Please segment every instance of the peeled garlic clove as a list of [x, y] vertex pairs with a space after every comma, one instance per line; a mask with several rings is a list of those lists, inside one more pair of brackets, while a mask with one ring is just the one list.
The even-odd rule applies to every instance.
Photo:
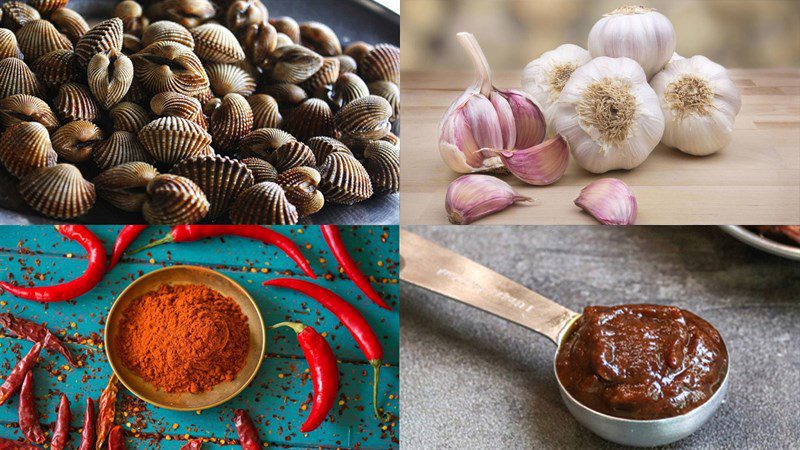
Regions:
[[575, 204], [587, 212], [604, 225], [633, 225], [636, 219], [637, 211], [637, 202], [629, 187], [622, 180], [611, 178], [606, 178], [595, 181], [581, 190], [579, 197], [575, 200]]
[[454, 224], [468, 224], [487, 216], [498, 212], [518, 202], [530, 202], [531, 198], [519, 195], [511, 186], [499, 179], [489, 175], [469, 174], [460, 177], [452, 182], [447, 190], [445, 205], [449, 221]]
[[502, 160], [506, 168], [515, 176], [526, 183], [540, 186], [552, 184], [559, 180], [566, 171], [569, 160], [569, 149], [567, 144], [561, 136], [557, 136], [545, 142], [525, 149], [496, 151]]

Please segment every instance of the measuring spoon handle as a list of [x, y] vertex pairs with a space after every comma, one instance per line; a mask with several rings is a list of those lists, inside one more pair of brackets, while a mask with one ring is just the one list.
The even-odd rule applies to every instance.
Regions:
[[502, 275], [471, 260], [442, 247], [409, 231], [401, 230], [400, 241], [400, 255], [401, 259], [400, 280], [448, 297], [528, 328], [547, 337], [557, 344], [559, 333], [578, 314], [540, 295]]

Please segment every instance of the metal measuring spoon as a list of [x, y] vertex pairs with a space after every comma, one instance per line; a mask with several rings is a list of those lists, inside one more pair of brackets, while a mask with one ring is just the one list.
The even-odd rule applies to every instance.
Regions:
[[[570, 328], [580, 315], [479, 264], [408, 231], [401, 230], [400, 242], [401, 280], [490, 313], [501, 318], [521, 325], [547, 337], [560, 348]], [[724, 398], [728, 385], [728, 368], [718, 389], [705, 403], [682, 415], [654, 420], [635, 420], [615, 417], [595, 411], [581, 404], [568, 393], [555, 372], [555, 359], [554, 355], [553, 368], [562, 398], [569, 412], [584, 426], [604, 439], [620, 444], [634, 446], [655, 446], [668, 444], [684, 438], [703, 426], [717, 410]]]

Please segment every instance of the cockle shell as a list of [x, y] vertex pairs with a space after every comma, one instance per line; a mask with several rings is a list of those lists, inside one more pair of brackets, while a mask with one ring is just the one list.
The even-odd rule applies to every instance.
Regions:
[[396, 46], [389, 44], [379, 44], [367, 53], [359, 63], [359, 73], [366, 82], [381, 81], [390, 81], [396, 84], [400, 83], [400, 49]]
[[334, 57], [339, 60], [340, 64], [340, 74], [349, 73], [357, 73], [358, 69], [358, 65], [355, 59], [350, 56], [346, 55], [338, 55]]
[[142, 212], [145, 219], [149, 224], [168, 225], [192, 224], [202, 220], [208, 213], [210, 205], [205, 195], [197, 184], [187, 178], [175, 175], [166, 174], [154, 177], [147, 185], [147, 199], [142, 206]]
[[195, 98], [191, 97], [175, 92], [163, 92], [153, 96], [150, 102], [150, 107], [153, 113], [160, 116], [167, 116], [180, 117], [196, 123], [206, 129], [207, 123], [200, 101]]
[[289, 202], [296, 207], [300, 217], [305, 217], [319, 211], [324, 205], [324, 196], [317, 188], [321, 178], [319, 172], [314, 168], [302, 166], [291, 169], [278, 175], [276, 182], [282, 187]]
[[235, 93], [226, 95], [222, 100], [222, 103], [219, 108], [214, 111], [210, 119], [209, 131], [212, 136], [215, 148], [224, 152], [231, 152], [235, 150], [242, 138], [246, 136], [252, 129], [253, 125], [253, 112], [247, 100], [242, 96]]
[[82, 120], [93, 122], [97, 117], [99, 111], [99, 107], [87, 87], [81, 84], [75, 83], [65, 83], [59, 89], [58, 94], [54, 100], [55, 111], [62, 121], [67, 122]]
[[323, 64], [323, 58], [314, 52], [304, 47], [297, 45], [291, 45], [277, 48], [268, 60], [264, 68], [265, 74], [269, 80], [278, 83], [299, 83], [309, 78], [321, 68]]
[[173, 21], [182, 25], [188, 28], [193, 28], [207, 21], [215, 16], [217, 12], [213, 3], [207, 0], [163, 0], [153, 4], [147, 9], [147, 16], [155, 20], [159, 20], [163, 19]]
[[37, 122], [41, 124], [49, 131], [55, 130], [59, 124], [58, 120], [48, 105], [45, 101], [31, 95], [25, 94], [16, 94], [0, 100], [0, 126], [7, 128], [21, 122]]
[[71, 164], [58, 164], [53, 166], [39, 169], [30, 173], [22, 178], [19, 185], [19, 193], [33, 209], [47, 216], [58, 219], [71, 219], [86, 214], [93, 206], [96, 200], [95, 188], [91, 182], [85, 180], [79, 170]]
[[[341, 140], [351, 151], [357, 158], [363, 158], [364, 151], [374, 140], [367, 139], [355, 138], [351, 136], [343, 135]], [[391, 143], [391, 144], [400, 149], [399, 139], [396, 135], [390, 133], [378, 140]]]
[[2, 59], [10, 57], [23, 59], [24, 57], [19, 47], [19, 45], [15, 35], [10, 29], [0, 28], [0, 59]]
[[243, 163], [250, 169], [253, 175], [255, 184], [267, 181], [274, 181], [277, 179], [278, 173], [274, 166], [265, 160], [258, 158], [253, 157], [240, 160]]
[[241, 140], [239, 147], [239, 152], [242, 157], [252, 156], [273, 162], [275, 158], [274, 152], [282, 146], [290, 142], [295, 142], [296, 140], [292, 135], [282, 130], [275, 128], [263, 128], [252, 131]]
[[124, 33], [140, 36], [143, 30], [149, 24], [149, 19], [143, 16], [143, 10], [141, 5], [135, 1], [131, 0], [123, 0], [116, 5], [114, 9], [114, 16], [120, 18], [123, 22], [123, 27]]
[[338, 111], [335, 117], [336, 128], [345, 134], [361, 139], [378, 140], [387, 135], [391, 130], [391, 124], [389, 120], [392, 115], [392, 108], [388, 101], [381, 97], [370, 95], [351, 102]]
[[195, 42], [195, 46], [194, 51], [202, 61], [213, 63], [235, 63], [245, 60], [245, 55], [244, 50], [232, 32], [222, 25], [212, 23], [208, 23], [192, 29], [191, 32]]
[[269, 23], [274, 26], [277, 31], [289, 37], [294, 44], [299, 44], [301, 40], [300, 24], [290, 17], [284, 16], [282, 17], [270, 18]]
[[77, 120], [67, 123], [55, 131], [52, 136], [52, 141], [53, 147], [60, 158], [68, 162], [77, 163], [85, 161], [89, 159], [97, 145], [101, 142], [104, 137], [102, 130], [91, 122], [83, 120]]
[[12, 126], [5, 131], [0, 139], [0, 161], [11, 174], [17, 177], [22, 177], [41, 168], [55, 166], [57, 159], [57, 155], [52, 147], [49, 134], [46, 128], [38, 122], [22, 122]]
[[28, 0], [30, 5], [36, 9], [42, 16], [47, 17], [53, 12], [58, 9], [66, 6], [69, 0]]
[[228, 28], [237, 32], [247, 25], [261, 23], [267, 21], [268, 17], [268, 12], [264, 4], [259, 0], [239, 0], [231, 3], [228, 8], [225, 17]]
[[365, 167], [370, 176], [375, 192], [383, 192], [394, 193], [399, 191], [400, 185], [400, 157], [398, 148], [390, 143], [383, 141], [374, 141], [367, 146], [364, 152]]
[[335, 152], [342, 152], [352, 154], [352, 153], [345, 144], [333, 138], [327, 137], [314, 137], [308, 141], [308, 145], [311, 149], [317, 162], [324, 162], [328, 155]]
[[356, 41], [347, 45], [344, 51], [344, 54], [353, 58], [356, 62], [359, 67], [362, 64], [363, 58], [370, 52], [374, 49], [374, 46], [365, 42], [361, 41]]
[[138, 53], [131, 56], [133, 62], [136, 77], [146, 89], [154, 93], [172, 91], [195, 97], [203, 93], [210, 85], [205, 71], [199, 59], [188, 47], [174, 42], [162, 41], [150, 45]]
[[313, 93], [324, 87], [332, 85], [339, 78], [340, 70], [340, 65], [339, 60], [332, 58], [325, 58], [321, 68], [309, 78], [301, 83], [301, 87], [310, 93]]
[[265, 65], [269, 57], [277, 47], [278, 32], [270, 23], [261, 23], [248, 25], [239, 31], [240, 41], [247, 57], [252, 63], [260, 67]]
[[274, 164], [280, 173], [299, 166], [316, 166], [316, 160], [312, 151], [306, 144], [298, 141], [291, 141], [281, 146], [275, 151]]
[[327, 201], [339, 204], [350, 205], [370, 198], [373, 194], [373, 187], [368, 173], [361, 163], [351, 155], [343, 152], [335, 152], [328, 155], [319, 169], [321, 175], [320, 188]]
[[37, 97], [44, 97], [44, 91], [42, 86], [34, 74], [23, 61], [17, 58], [11, 57], [0, 60], [0, 98], [4, 98], [16, 94], [26, 94], [33, 95]]
[[65, 35], [73, 44], [77, 44], [78, 41], [90, 28], [88, 24], [81, 14], [68, 8], [59, 8], [52, 13], [49, 20], [54, 24], [58, 31]]
[[151, 180], [159, 174], [155, 167], [145, 162], [128, 162], [104, 171], [93, 180], [97, 193], [100, 197], [121, 210], [138, 213], [142, 211], [142, 206], [147, 199], [145, 189]]
[[395, 83], [388, 81], [377, 81], [369, 84], [368, 86], [371, 94], [382, 97], [388, 101], [392, 108], [392, 114], [390, 118], [390, 122], [395, 122], [400, 114], [400, 89]]
[[32, 70], [44, 84], [47, 88], [53, 91], [57, 91], [61, 85], [72, 82], [78, 82], [82, 77], [82, 72], [75, 53], [71, 50], [63, 49], [58, 49], [42, 56], [30, 65]]
[[136, 53], [140, 51], [143, 47], [142, 43], [140, 38], [131, 34], [125, 33], [123, 36], [123, 52], [127, 55], [131, 55]]
[[126, 131], [114, 131], [109, 138], [95, 146], [92, 157], [96, 164], [102, 171], [125, 163], [134, 162], [144, 162], [151, 163], [153, 160], [138, 140], [137, 136], [133, 133]]
[[118, 18], [112, 18], [101, 22], [93, 27], [82, 36], [75, 45], [75, 52], [81, 67], [87, 67], [92, 57], [97, 53], [114, 54], [119, 54], [122, 50], [122, 44], [123, 28], [122, 21]]
[[283, 119], [279, 110], [278, 103], [271, 96], [264, 94], [255, 94], [246, 98], [251, 107], [254, 119], [253, 126], [254, 129], [265, 128], [278, 128], [281, 126]]
[[41, 15], [35, 8], [20, 1], [11, 1], [3, 4], [2, 7], [2, 19], [0, 22], [4, 28], [10, 29], [12, 31], [17, 31], [29, 21], [41, 19]]
[[155, 160], [167, 164], [174, 164], [184, 159], [196, 156], [211, 144], [211, 137], [203, 127], [189, 120], [178, 117], [165, 117], [154, 120], [142, 128], [138, 134], [139, 140]]
[[185, 177], [193, 181], [201, 188], [210, 204], [210, 208], [207, 217], [211, 219], [215, 219], [227, 213], [231, 205], [240, 194], [254, 184], [254, 176], [250, 169], [242, 162], [225, 157], [216, 155], [217, 156], [200, 156], [182, 161], [173, 168], [172, 173]]
[[288, 110], [304, 102], [308, 97], [307, 93], [301, 87], [294, 84], [280, 83], [281, 84], [268, 85], [261, 87], [258, 92], [269, 95], [274, 98], [282, 109]]
[[299, 219], [297, 208], [288, 201], [282, 188], [274, 182], [263, 182], [254, 185], [245, 191], [239, 196], [231, 207], [230, 216], [232, 222], [236, 224], [263, 224], [286, 225], [296, 224]]
[[[135, 77], [134, 77], [130, 88], [125, 96], [122, 101], [125, 102], [131, 102], [141, 104], [146, 104], [147, 99], [148, 99], [153, 95], [149, 93]], [[134, 76], [135, 74], [135, 66], [134, 68]]]
[[172, 42], [184, 45], [190, 49], [194, 49], [195, 44], [193, 34], [185, 27], [175, 22], [165, 20], [163, 21], [157, 21], [150, 24], [143, 31], [141, 40], [144, 48], [158, 42]]
[[20, 48], [27, 60], [34, 61], [43, 55], [57, 49], [61, 49], [72, 50], [72, 44], [67, 37], [63, 35], [57, 30], [53, 24], [46, 20], [32, 20], [19, 29], [16, 33], [17, 40]]
[[325, 101], [315, 98], [311, 98], [295, 108], [289, 113], [284, 123], [284, 129], [301, 141], [306, 141], [314, 137], [321, 136], [336, 137], [336, 130], [334, 124], [334, 114], [330, 107]]
[[293, 42], [290, 37], [283, 33], [279, 32], [278, 33], [276, 41], [276, 49], [287, 46], [296, 44], [296, 42]]
[[367, 85], [359, 76], [354, 73], [342, 73], [336, 81], [333, 88], [333, 98], [340, 107], [348, 104], [357, 99], [369, 96], [370, 94], [370, 90]]
[[312, 21], [306, 22], [300, 24], [301, 44], [313, 50], [323, 56], [334, 56], [342, 53], [342, 48], [339, 40], [336, 34], [331, 28], [324, 24], [319, 22]]
[[236, 93], [246, 97], [251, 95], [256, 90], [256, 80], [247, 71], [242, 68], [232, 64], [208, 64], [205, 68], [208, 76], [211, 89], [216, 96], [223, 97], [230, 93]]
[[121, 131], [127, 131], [133, 133], [137, 133], [151, 120], [148, 111], [143, 107], [136, 103], [128, 102], [121, 102], [112, 107], [109, 113], [113, 123], [114, 129]]
[[100, 104], [104, 109], [108, 109], [115, 104], [121, 101], [128, 91], [132, 83], [134, 75], [133, 65], [130, 59], [125, 55], [121, 53], [115, 56], [110, 57], [102, 53], [98, 53], [92, 57], [87, 70], [88, 83], [91, 91]]

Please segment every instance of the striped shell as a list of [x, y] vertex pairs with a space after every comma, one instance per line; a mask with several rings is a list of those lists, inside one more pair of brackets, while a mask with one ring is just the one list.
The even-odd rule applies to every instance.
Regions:
[[163, 163], [172, 165], [184, 159], [196, 156], [211, 144], [211, 137], [204, 128], [191, 121], [177, 117], [165, 117], [154, 120], [142, 128], [138, 134], [139, 140], [155, 160]]
[[41, 15], [35, 8], [20, 1], [11, 1], [3, 4], [2, 7], [2, 19], [0, 22], [4, 28], [14, 31], [18, 30], [27, 23], [33, 20], [41, 19]]
[[96, 200], [95, 188], [91, 182], [85, 180], [79, 170], [71, 164], [58, 164], [53, 166], [40, 169], [27, 175], [21, 179], [19, 186], [20, 193], [28, 205], [37, 211], [47, 216], [58, 219], [70, 219], [84, 215], [92, 208]]
[[334, 57], [339, 60], [340, 64], [340, 74], [349, 73], [357, 73], [358, 69], [358, 65], [355, 59], [350, 56], [346, 55], [338, 55]]
[[[134, 78], [129, 89], [127, 94], [123, 98], [123, 102], [131, 102], [140, 104], [144, 104], [149, 99], [151, 95], [142, 85], [134, 76]], [[135, 73], [135, 67], [134, 69], [134, 75]]]
[[250, 158], [246, 158], [239, 160], [243, 163], [250, 169], [253, 175], [255, 184], [268, 181], [274, 181], [277, 179], [278, 173], [274, 166], [265, 160], [258, 158], [252, 157]]
[[76, 163], [82, 162], [87, 160], [91, 157], [94, 150], [104, 138], [102, 130], [91, 122], [80, 120], [76, 120], [65, 124], [54, 132], [52, 136], [52, 141], [53, 147], [60, 158], [69, 162]]
[[390, 81], [396, 84], [400, 83], [400, 49], [396, 46], [389, 44], [379, 44], [365, 54], [359, 64], [359, 73], [366, 82], [379, 81]]
[[338, 60], [334, 58], [325, 58], [322, 67], [308, 79], [301, 83], [301, 87], [310, 93], [316, 92], [320, 89], [331, 85], [336, 82], [339, 77], [340, 71], [340, 64]]
[[343, 133], [356, 138], [374, 140], [378, 140], [390, 133], [391, 129], [391, 124], [389, 120], [392, 115], [392, 108], [388, 101], [381, 97], [371, 95], [353, 101], [348, 104], [338, 111], [335, 117], [336, 128]]
[[244, 50], [232, 32], [223, 26], [218, 24], [208, 23], [192, 29], [191, 32], [195, 42], [195, 52], [202, 61], [213, 63], [235, 63], [245, 60], [245, 55]]
[[390, 122], [395, 122], [400, 114], [400, 89], [395, 83], [388, 81], [377, 81], [369, 84], [368, 86], [371, 94], [382, 97], [388, 101], [392, 109], [392, 114], [390, 117]]
[[121, 102], [112, 107], [109, 113], [111, 119], [115, 130], [126, 131], [133, 133], [138, 133], [145, 125], [151, 121], [150, 115], [145, 108], [136, 103], [128, 102]]
[[140, 51], [143, 47], [142, 43], [140, 38], [136, 36], [131, 34], [125, 33], [123, 36], [123, 48], [122, 50], [124, 54], [131, 55]]
[[85, 33], [78, 41], [75, 46], [75, 52], [81, 67], [87, 67], [92, 57], [97, 53], [116, 54], [122, 52], [122, 42], [123, 28], [122, 21], [118, 18], [112, 18], [101, 22]]
[[37, 122], [41, 124], [49, 131], [55, 130], [59, 124], [58, 120], [47, 103], [43, 100], [28, 94], [16, 94], [0, 100], [0, 126], [7, 128], [21, 122]]
[[175, 166], [172, 171], [173, 174], [185, 177], [193, 181], [202, 189], [210, 204], [208, 218], [215, 219], [227, 213], [234, 200], [245, 190], [254, 185], [254, 175], [244, 163], [222, 156], [199, 156], [185, 160]]
[[251, 95], [256, 89], [256, 82], [255, 78], [242, 68], [232, 64], [210, 64], [205, 67], [209, 81], [211, 89], [216, 96], [223, 97], [230, 93], [236, 93], [246, 97]]
[[29, 94], [38, 97], [44, 97], [44, 91], [42, 86], [34, 74], [23, 61], [17, 58], [11, 57], [0, 60], [0, 98], [4, 98], [16, 94]]
[[59, 8], [52, 13], [49, 20], [54, 24], [58, 31], [65, 35], [73, 44], [76, 44], [82, 36], [88, 32], [90, 28], [88, 24], [81, 14], [73, 10], [66, 8]]
[[335, 32], [329, 27], [323, 23], [311, 21], [313, 22], [305, 22], [300, 24], [300, 32], [302, 45], [307, 47], [324, 56], [334, 56], [342, 53], [342, 48], [339, 40]]
[[16, 32], [16, 35], [19, 47], [27, 60], [34, 61], [43, 55], [58, 49], [72, 50], [72, 44], [67, 37], [63, 35], [57, 30], [53, 24], [46, 20], [33, 20], [26, 24]]
[[140, 213], [147, 196], [145, 189], [151, 180], [159, 174], [155, 167], [145, 162], [132, 162], [119, 165], [104, 171], [93, 180], [98, 196], [105, 200], [114, 206], [124, 211]]
[[209, 131], [213, 139], [213, 144], [216, 149], [225, 152], [231, 152], [235, 150], [242, 138], [249, 134], [253, 127], [253, 113], [249, 104], [245, 98], [239, 94], [233, 93], [225, 96], [219, 108], [215, 110], [210, 119], [209, 127]]
[[320, 174], [316, 169], [309, 167], [296, 167], [280, 174], [276, 179], [276, 183], [280, 185], [284, 190], [287, 200], [297, 208], [300, 217], [305, 217], [319, 211], [324, 205], [324, 196], [317, 188], [321, 178]]
[[301, 38], [300, 25], [293, 18], [286, 16], [281, 17], [269, 18], [269, 23], [274, 26], [277, 31], [286, 35], [295, 44], [300, 44]]
[[359, 76], [354, 73], [344, 73], [340, 75], [333, 88], [333, 98], [339, 106], [347, 105], [353, 101], [370, 95], [370, 91], [367, 85]]
[[274, 27], [268, 23], [261, 23], [248, 25], [239, 31], [240, 40], [247, 57], [252, 63], [260, 67], [265, 65], [268, 59], [277, 47], [277, 43], [278, 33]]
[[292, 135], [282, 130], [274, 128], [263, 128], [252, 131], [241, 140], [239, 148], [240, 156], [252, 156], [266, 160], [271, 162], [274, 161], [274, 152], [279, 148], [287, 143], [297, 141]]
[[0, 161], [11, 174], [17, 177], [21, 177], [41, 168], [55, 166], [57, 159], [57, 155], [52, 147], [48, 131], [44, 126], [36, 122], [21, 122], [7, 129], [0, 140]]
[[12, 57], [21, 59], [24, 58], [15, 35], [11, 30], [4, 28], [0, 28], [0, 59]]
[[277, 102], [271, 96], [264, 94], [256, 94], [248, 97], [247, 100], [250, 105], [253, 112], [254, 121], [253, 126], [254, 129], [267, 128], [279, 128], [283, 120]]
[[29, 4], [37, 10], [38, 10], [41, 15], [45, 17], [49, 16], [52, 12], [67, 5], [68, 0], [28, 0]]
[[400, 157], [398, 148], [388, 142], [382, 141], [374, 141], [368, 145], [364, 152], [365, 167], [371, 178], [374, 190], [377, 192], [385, 192], [394, 193], [399, 191], [400, 185]]
[[132, 55], [136, 77], [146, 89], [154, 93], [172, 91], [191, 96], [197, 96], [209, 88], [209, 83], [206, 73], [200, 61], [191, 49], [178, 43], [163, 41], [150, 45], [137, 54]]
[[273, 182], [263, 182], [254, 185], [242, 193], [231, 207], [230, 216], [232, 223], [239, 224], [291, 225], [298, 223], [299, 217], [296, 207], [289, 203], [283, 190], [279, 185]]
[[102, 170], [105, 170], [125, 163], [134, 162], [152, 162], [152, 158], [140, 143], [136, 135], [127, 131], [114, 131], [108, 139], [95, 146], [92, 157], [97, 166]]
[[217, 12], [213, 3], [207, 0], [165, 0], [151, 4], [147, 11], [147, 15], [155, 20], [159, 20], [164, 19], [173, 21], [189, 28], [197, 26], [213, 17]]
[[196, 123], [205, 129], [208, 125], [199, 100], [176, 92], [163, 92], [153, 96], [150, 102], [150, 107], [153, 113], [159, 116], [167, 116], [180, 117]]
[[71, 50], [64, 49], [60, 49], [48, 53], [36, 60], [31, 66], [32, 70], [44, 84], [47, 88], [55, 92], [62, 85], [67, 83], [80, 81], [83, 75], [75, 53]]
[[175, 22], [163, 20], [151, 23], [144, 30], [142, 34], [141, 43], [145, 47], [158, 42], [172, 42], [181, 44], [191, 49], [195, 49], [195, 42], [192, 33], [185, 27]]
[[[347, 135], [343, 135], [341, 140], [351, 151], [356, 158], [363, 158], [364, 151], [374, 140], [357, 138]], [[391, 132], [379, 140], [388, 142], [398, 148], [400, 148], [398, 137]]]
[[99, 111], [99, 107], [87, 87], [81, 84], [75, 83], [65, 83], [59, 89], [58, 94], [54, 100], [55, 111], [61, 120], [65, 122], [78, 121], [78, 120], [93, 121], [97, 118]]
[[272, 81], [278, 83], [299, 83], [309, 78], [321, 68], [323, 64], [323, 57], [304, 47], [297, 45], [290, 45], [276, 49], [269, 59], [266, 66], [264, 67], [267, 78]]
[[122, 20], [124, 33], [139, 36], [150, 21], [145, 17], [143, 17], [143, 10], [141, 5], [135, 1], [131, 0], [124, 0], [117, 4], [114, 9], [114, 16], [119, 18]]
[[321, 136], [336, 137], [336, 130], [334, 124], [334, 115], [329, 105], [323, 100], [313, 98], [306, 101], [292, 110], [288, 115], [284, 123], [284, 129], [301, 141], [306, 141], [314, 137]]
[[265, 94], [269, 95], [275, 99], [281, 108], [291, 109], [308, 99], [308, 94], [299, 86], [292, 84], [282, 83], [280, 84], [268, 85], [259, 89], [259, 92]]
[[121, 101], [127, 93], [132, 83], [134, 74], [133, 65], [130, 59], [125, 55], [121, 53], [110, 58], [104, 54], [100, 53], [93, 56], [87, 69], [87, 76], [90, 89], [96, 99], [104, 109], [108, 109], [112, 106]]
[[283, 145], [275, 151], [274, 164], [279, 173], [283, 172], [296, 167], [305, 166], [316, 166], [317, 163], [313, 153], [307, 145], [298, 141], [293, 141]]
[[363, 165], [351, 155], [341, 152], [334, 152], [327, 157], [319, 169], [321, 175], [320, 188], [328, 201], [339, 204], [350, 205], [370, 198], [373, 194], [373, 188], [369, 175]]
[[343, 152], [348, 154], [352, 154], [346, 145], [336, 139], [328, 137], [314, 137], [308, 141], [308, 145], [311, 149], [317, 162], [324, 162], [328, 155], [335, 152]]
[[265, 5], [258, 0], [237, 0], [229, 3], [225, 17], [226, 25], [232, 30], [237, 31], [250, 24], [262, 23], [268, 19], [268, 13]]
[[146, 221], [151, 224], [166, 225], [192, 224], [200, 221], [207, 215], [210, 205], [204, 193], [193, 181], [181, 176], [167, 174], [155, 176], [147, 185], [147, 199], [142, 206], [142, 212]]

